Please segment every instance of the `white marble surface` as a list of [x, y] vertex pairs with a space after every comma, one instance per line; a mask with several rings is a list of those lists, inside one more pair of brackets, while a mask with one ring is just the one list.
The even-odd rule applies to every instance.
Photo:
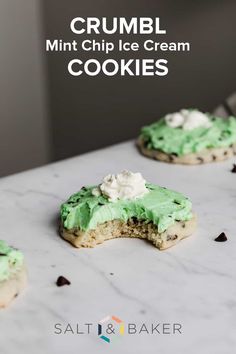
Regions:
[[[236, 347], [236, 228], [235, 218], [236, 202], [236, 175], [229, 172], [234, 160], [220, 163], [191, 167], [169, 165], [145, 158], [139, 155], [131, 141], [95, 152], [9, 177], [0, 180], [0, 239], [6, 239], [10, 244], [22, 249], [25, 255], [29, 271], [29, 287], [14, 303], [11, 307], [0, 312], [0, 354], [37, 354], [86, 353], [91, 354], [108, 352], [112, 353], [141, 354], [145, 353], [232, 354]], [[110, 172], [117, 172], [125, 168], [143, 173], [147, 180], [182, 192], [190, 197], [199, 218], [198, 230], [193, 237], [183, 241], [174, 248], [161, 252], [145, 241], [132, 239], [123, 239], [108, 241], [94, 249], [77, 250], [60, 238], [57, 233], [57, 222], [59, 206], [68, 196], [86, 184], [96, 184], [105, 175]], [[179, 335], [151, 335], [145, 334], [125, 335], [109, 344], [98, 338], [96, 332], [90, 335], [54, 334], [54, 323], [61, 323], [65, 327], [67, 323], [75, 324], [96, 323], [106, 315], [116, 315], [126, 322], [141, 324], [176, 322], [183, 324], [183, 333]], [[71, 286], [55, 287], [55, 281], [59, 275], [63, 275], [72, 281]], [[224, 230], [228, 236], [228, 242], [218, 244], [212, 240]]]

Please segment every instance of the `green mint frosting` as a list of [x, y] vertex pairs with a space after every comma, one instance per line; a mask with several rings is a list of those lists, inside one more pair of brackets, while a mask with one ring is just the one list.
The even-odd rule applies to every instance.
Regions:
[[5, 241], [0, 240], [0, 282], [3, 281], [7, 280], [9, 278], [22, 267], [24, 259], [24, 258], [23, 254], [19, 251], [13, 248], [8, 246], [5, 242]]
[[213, 125], [210, 128], [200, 127], [190, 130], [184, 130], [181, 128], [170, 128], [165, 122], [164, 118], [148, 126], [143, 127], [141, 131], [141, 137], [145, 142], [146, 147], [149, 149], [153, 149], [160, 150], [168, 154], [175, 154], [179, 156], [191, 153], [195, 153], [205, 149], [212, 148], [228, 147], [232, 144], [236, 143], [236, 117], [230, 117], [226, 119], [219, 118], [208, 115], [209, 118]]
[[61, 206], [61, 217], [63, 224], [66, 229], [71, 229], [78, 228], [84, 231], [96, 228], [97, 225], [108, 221], [118, 219], [125, 222], [131, 218], [135, 218], [148, 222], [152, 222], [158, 226], [158, 231], [163, 232], [177, 220], [187, 220], [191, 219], [192, 215], [191, 211], [192, 205], [188, 198], [177, 192], [151, 184], [145, 184], [149, 192], [140, 198], [129, 200], [118, 200], [114, 202], [110, 202], [107, 198], [102, 195], [95, 197], [92, 193], [94, 186], [83, 187], [79, 192], [71, 196], [68, 201]]

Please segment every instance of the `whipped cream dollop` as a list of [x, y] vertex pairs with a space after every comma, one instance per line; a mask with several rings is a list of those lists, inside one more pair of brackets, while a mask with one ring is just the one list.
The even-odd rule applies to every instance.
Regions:
[[199, 127], [203, 127], [207, 128], [211, 127], [212, 123], [207, 115], [197, 110], [191, 110], [183, 109], [178, 112], [173, 113], [165, 116], [165, 121], [168, 126], [174, 128], [181, 128], [184, 130], [191, 130]]
[[102, 194], [108, 198], [108, 200], [113, 202], [117, 200], [135, 199], [143, 196], [150, 191], [146, 187], [145, 183], [146, 183], [145, 179], [142, 177], [141, 173], [133, 173], [129, 171], [125, 170], [120, 173], [116, 175], [112, 174], [107, 175], [103, 180], [102, 184], [91, 191], [94, 196], [98, 196]]

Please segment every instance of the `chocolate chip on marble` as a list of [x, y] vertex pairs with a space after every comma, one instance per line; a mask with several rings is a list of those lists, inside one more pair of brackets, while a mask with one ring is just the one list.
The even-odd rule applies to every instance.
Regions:
[[71, 283], [70, 281], [63, 276], [59, 276], [56, 282], [56, 285], [59, 287], [66, 285], [70, 285]]
[[214, 239], [216, 242], [223, 242], [227, 241], [227, 238], [225, 233], [223, 231], [219, 236]]
[[231, 171], [232, 173], [236, 173], [236, 164], [233, 164], [233, 167]]

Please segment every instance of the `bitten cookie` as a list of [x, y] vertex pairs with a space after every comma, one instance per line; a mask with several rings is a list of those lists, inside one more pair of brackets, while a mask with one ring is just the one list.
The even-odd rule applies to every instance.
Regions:
[[5, 242], [0, 240], [0, 308], [3, 308], [9, 305], [12, 300], [19, 295], [20, 292], [25, 288], [27, 281], [27, 275], [25, 266], [24, 262], [24, 258], [23, 254], [19, 251], [13, 248], [8, 246]]
[[158, 249], [162, 250], [170, 247], [192, 234], [196, 228], [196, 217], [192, 212], [192, 205], [189, 199], [177, 192], [153, 184], [147, 183], [143, 178], [140, 173], [133, 173], [128, 171], [124, 171], [117, 175], [110, 175], [106, 176], [100, 185], [83, 187], [79, 192], [71, 196], [68, 201], [61, 206], [61, 218], [60, 233], [62, 237], [70, 242], [76, 247], [93, 247], [107, 240], [119, 237], [126, 237], [147, 239], [153, 243]]
[[179, 164], [199, 164], [226, 160], [236, 154], [236, 117], [230, 117], [226, 119], [219, 118], [205, 114], [197, 110], [184, 110], [179, 112], [167, 115], [163, 118], [149, 126], [142, 128], [141, 133], [137, 141], [138, 147], [143, 155], [162, 161]]

